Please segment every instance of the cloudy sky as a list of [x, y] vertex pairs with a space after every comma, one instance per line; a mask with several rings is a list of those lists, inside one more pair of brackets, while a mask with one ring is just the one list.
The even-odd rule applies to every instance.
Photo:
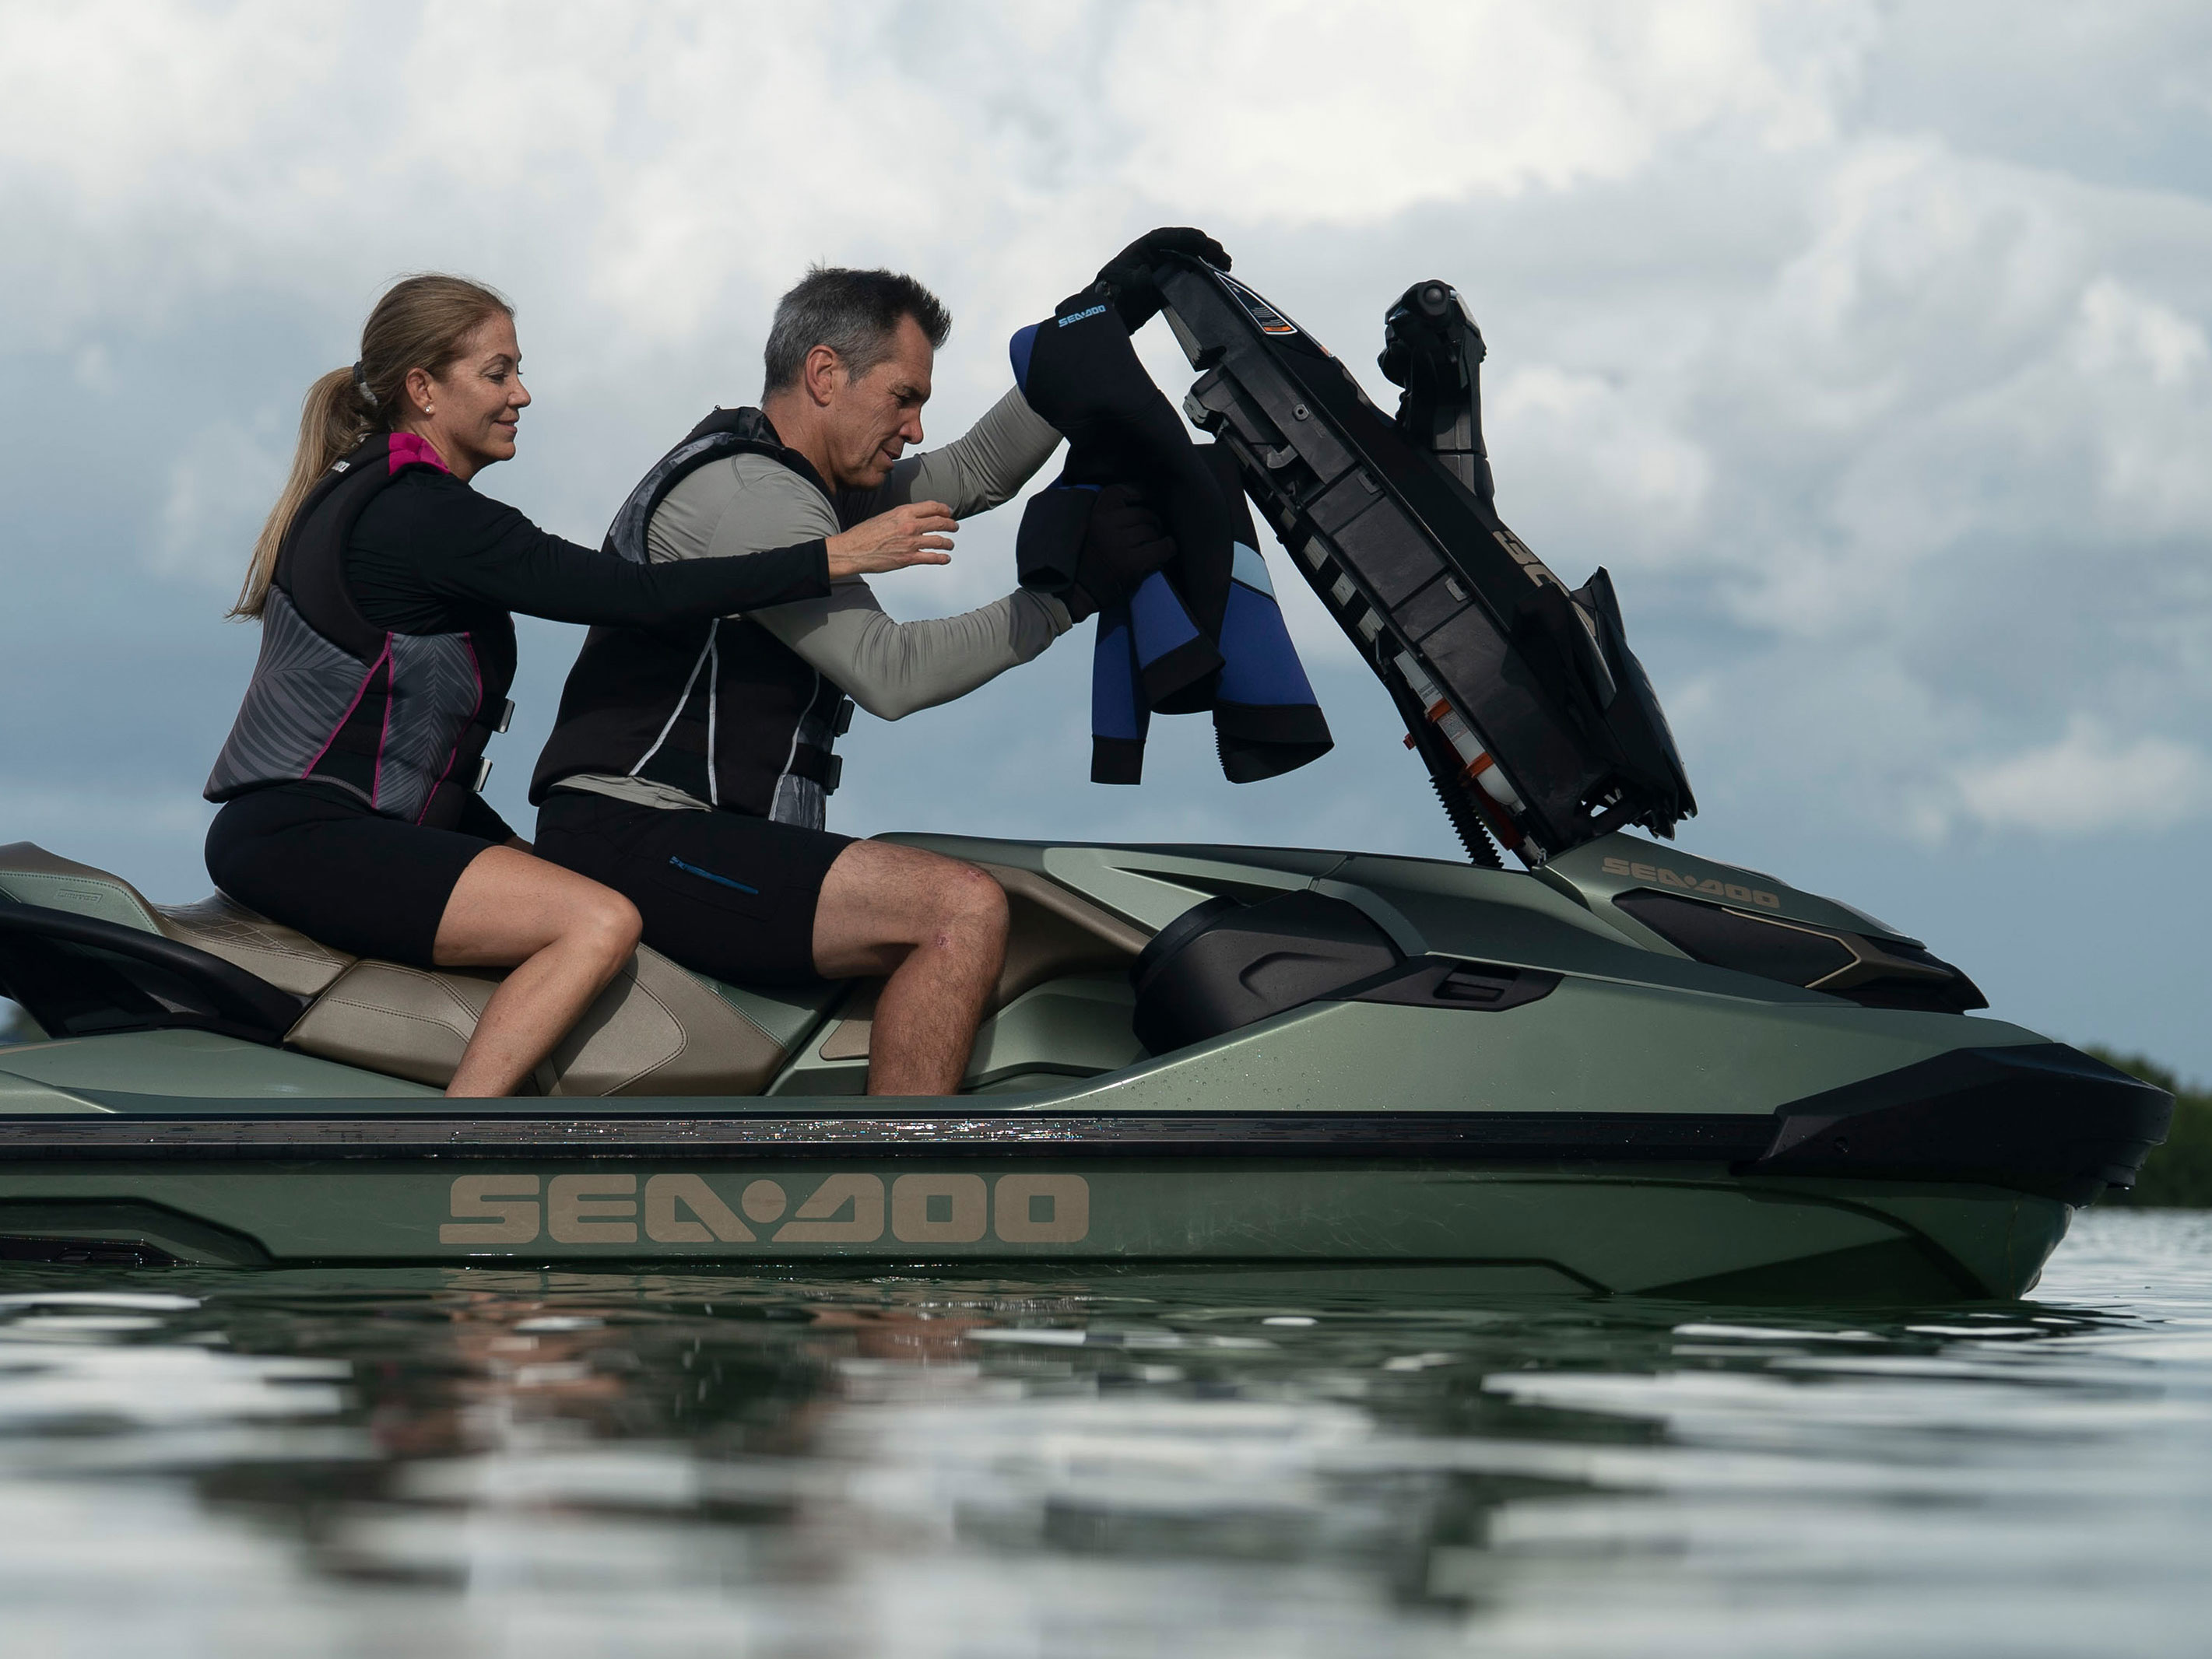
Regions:
[[[164, 901], [203, 894], [201, 781], [233, 714], [256, 640], [220, 617], [284, 466], [306, 383], [354, 356], [361, 317], [393, 275], [428, 267], [480, 275], [515, 298], [532, 390], [520, 458], [481, 482], [552, 529], [592, 543], [640, 470], [712, 404], [750, 401], [772, 301], [811, 259], [902, 265], [935, 286], [956, 313], [928, 423], [953, 436], [1005, 387], [1005, 341], [1152, 223], [1198, 222], [1369, 383], [1382, 304], [1419, 277], [1444, 276], [1468, 295], [1489, 341], [1487, 422], [1504, 515], [1571, 581], [1608, 566], [1704, 804], [1683, 843], [1859, 903], [1969, 969], [2003, 1013], [2071, 1040], [2113, 1042], [2212, 1075], [2203, 940], [2212, 921], [2212, 12], [2179, 4], [1190, 5], [1164, 3], [229, 6], [2, 3], [0, 41], [0, 841], [25, 838], [126, 873]], [[1261, 787], [1221, 781], [1202, 721], [1157, 727], [1148, 785], [1112, 791], [1085, 783], [1087, 651], [1079, 639], [960, 705], [855, 731], [833, 823], [1033, 836], [1283, 842], [1450, 854], [1453, 843], [1376, 687], [1311, 605], [1292, 613], [1340, 744], [1325, 763]], [[493, 799], [526, 826], [521, 790], [578, 635], [528, 624], [517, 729], [498, 744]], [[968, 527], [955, 568], [883, 585], [898, 615], [959, 610], [1007, 586], [1014, 512]], [[1172, 394], [1188, 375], [1158, 325], [1143, 345]]]

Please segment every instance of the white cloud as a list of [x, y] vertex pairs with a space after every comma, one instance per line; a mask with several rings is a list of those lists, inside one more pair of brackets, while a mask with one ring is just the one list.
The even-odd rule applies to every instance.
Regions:
[[[1571, 526], [1558, 514], [1554, 526], [1580, 541], [1601, 542], [1633, 561], [1680, 546], [1698, 529], [1712, 477], [1712, 462], [1702, 446], [1674, 428], [1675, 415], [1649, 378], [1633, 385], [1539, 363], [1505, 374], [1485, 396], [1485, 422], [1497, 471], [1510, 484], [1501, 504], [1534, 495], [1566, 505], [1580, 523]], [[1584, 572], [1562, 573], [1577, 582]]]
[[2061, 837], [2162, 830], [2212, 812], [2212, 761], [2198, 748], [2158, 736], [2124, 737], [2086, 717], [2076, 719], [2060, 739], [2002, 759], [1962, 768], [1955, 781], [1960, 811], [1975, 822], [1993, 830], [2021, 830]]
[[1650, 164], [1667, 142], [1725, 122], [1741, 125], [1755, 141], [1778, 146], [1813, 142], [1830, 129], [1832, 94], [1851, 58], [1848, 32], [1778, 42], [1764, 26], [1777, 8], [1726, 0], [1664, 6], [1529, 7], [1489, 0], [1445, 6], [1346, 7], [1324, 1], [1195, 8], [1153, 1], [1134, 9], [1119, 38], [1108, 85], [1116, 109], [1139, 134], [1128, 167], [1164, 201], [1197, 213], [1232, 199], [1244, 215], [1301, 224], [1370, 224], [1423, 204], [1546, 191], [1630, 177]]

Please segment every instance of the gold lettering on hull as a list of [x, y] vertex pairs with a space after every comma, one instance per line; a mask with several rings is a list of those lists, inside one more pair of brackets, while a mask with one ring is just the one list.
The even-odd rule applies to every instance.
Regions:
[[1028, 1172], [999, 1176], [994, 1182], [969, 1172], [901, 1175], [890, 1186], [871, 1173], [838, 1173], [820, 1179], [793, 1211], [782, 1182], [761, 1177], [744, 1186], [735, 1207], [702, 1176], [682, 1171], [640, 1177], [634, 1174], [571, 1174], [544, 1182], [535, 1175], [471, 1175], [455, 1177], [449, 1190], [450, 1220], [439, 1227], [440, 1243], [453, 1245], [526, 1245], [544, 1234], [556, 1243], [634, 1247], [641, 1237], [657, 1244], [759, 1243], [764, 1231], [770, 1243], [872, 1244], [885, 1237], [910, 1244], [976, 1244], [991, 1236], [1009, 1245], [1067, 1244], [1088, 1237], [1090, 1215], [1088, 1182], [1081, 1176]]
[[1656, 887], [1670, 888], [1737, 903], [1752, 904], [1762, 908], [1779, 909], [1782, 901], [1778, 894], [1714, 878], [1680, 874], [1670, 868], [1608, 856], [1601, 862], [1605, 874], [1625, 877]]
[[880, 1237], [884, 1230], [884, 1194], [881, 1178], [869, 1175], [834, 1175], [825, 1179], [775, 1237], [776, 1243], [872, 1243]]
[[[538, 1176], [463, 1176], [453, 1181], [450, 1197], [450, 1213], [456, 1218], [498, 1217], [491, 1222], [465, 1219], [441, 1225], [439, 1238], [442, 1243], [532, 1243], [540, 1231], [539, 1206], [535, 1199], [541, 1187]], [[527, 1198], [527, 1202], [501, 1201]]]
[[986, 1232], [988, 1200], [985, 1182], [978, 1175], [909, 1175], [898, 1177], [892, 1185], [891, 1206], [894, 1235], [903, 1243], [969, 1243], [978, 1242]]
[[568, 1243], [629, 1244], [637, 1241], [637, 1204], [634, 1197], [637, 1184], [635, 1175], [571, 1175], [554, 1177], [547, 1192], [547, 1230], [553, 1241]]
[[[690, 1174], [662, 1174], [651, 1176], [645, 1188], [645, 1226], [647, 1238], [660, 1243], [755, 1242], [756, 1235], [699, 1176]], [[678, 1206], [680, 1203], [697, 1219], [679, 1219]]]

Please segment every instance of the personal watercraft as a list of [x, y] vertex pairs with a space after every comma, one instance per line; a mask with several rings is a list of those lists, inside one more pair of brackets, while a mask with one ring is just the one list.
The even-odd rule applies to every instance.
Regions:
[[440, 1094], [498, 976], [352, 959], [217, 896], [178, 908], [25, 842], [0, 848], [0, 989], [38, 1023], [40, 1040], [0, 1050], [0, 1259], [129, 1264], [924, 1264], [1026, 1274], [1188, 1266], [1322, 1282], [1343, 1271], [1433, 1269], [1472, 1289], [1747, 1298], [2013, 1297], [2030, 1287], [2076, 1207], [2126, 1184], [2166, 1129], [2170, 1097], [2071, 1048], [1987, 1017], [1972, 981], [1913, 939], [1850, 907], [1665, 845], [1695, 800], [1604, 572], [1571, 591], [1497, 518], [1480, 428], [1480, 333], [1448, 284], [1418, 283], [1388, 311], [1382, 371], [1405, 394], [1386, 414], [1316, 340], [1225, 272], [1176, 259], [1158, 272], [1169, 324], [1199, 374], [1185, 412], [1233, 457], [1248, 495], [1395, 700], [1468, 856], [1467, 863], [1299, 848], [1071, 844], [921, 835], [890, 838], [977, 862], [1005, 887], [1013, 921], [1007, 963], [958, 1097], [864, 1099], [873, 986], [769, 990], [705, 980], [644, 949], [515, 1100], [448, 1102]]

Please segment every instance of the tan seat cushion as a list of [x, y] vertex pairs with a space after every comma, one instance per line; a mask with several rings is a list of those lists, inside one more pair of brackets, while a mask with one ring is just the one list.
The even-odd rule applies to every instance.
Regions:
[[285, 990], [303, 996], [315, 996], [330, 986], [355, 958], [260, 915], [220, 893], [190, 905], [153, 907], [156, 921], [167, 937], [216, 955]]
[[185, 906], [154, 906], [129, 882], [111, 873], [61, 858], [28, 842], [0, 846], [0, 893], [23, 903], [44, 906], [150, 932], [207, 951], [295, 994], [312, 997], [330, 985], [354, 958], [266, 919], [221, 894]]
[[[733, 1006], [663, 956], [642, 947], [535, 1074], [540, 1091], [550, 1096], [756, 1095], [767, 1085], [782, 1058], [782, 1046]], [[480, 1017], [504, 975], [488, 971], [429, 970], [364, 959], [346, 969], [287, 1036], [287, 1046], [327, 1059], [438, 1086], [449, 1082]]]

